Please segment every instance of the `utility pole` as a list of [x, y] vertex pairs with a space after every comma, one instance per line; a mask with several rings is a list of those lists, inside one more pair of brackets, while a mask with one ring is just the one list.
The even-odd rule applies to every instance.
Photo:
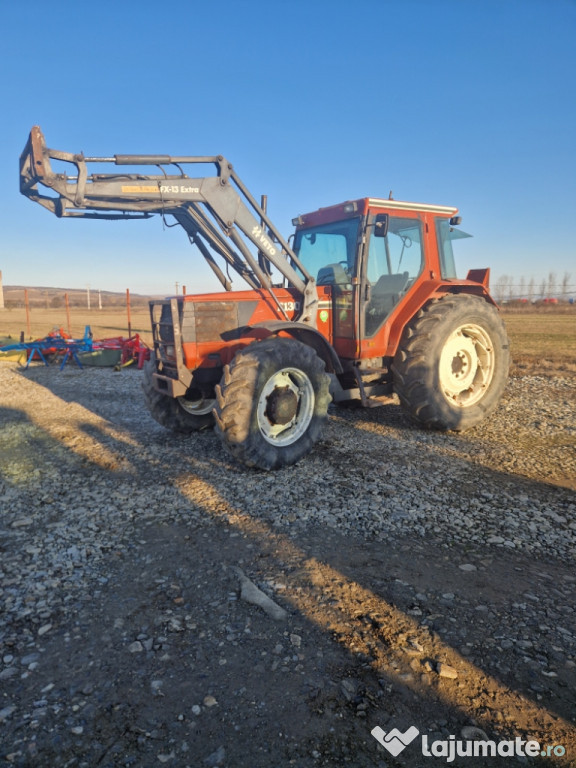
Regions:
[[87, 309], [89, 310], [91, 309], [90, 294], [90, 284], [88, 284], [86, 285], [87, 297]]
[[102, 310], [101, 291], [100, 288], [99, 290], [98, 288], [98, 294], [99, 310]]
[[3, 287], [2, 276], [2, 272], [0, 269], [0, 310], [5, 308], [4, 299]]

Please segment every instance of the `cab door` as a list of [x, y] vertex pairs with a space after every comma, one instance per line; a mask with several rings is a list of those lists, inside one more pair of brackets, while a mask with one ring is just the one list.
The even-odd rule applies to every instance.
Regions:
[[387, 321], [403, 298], [410, 290], [424, 268], [424, 216], [412, 211], [404, 213], [399, 211], [396, 215], [377, 214], [369, 221], [360, 274], [360, 294], [361, 300], [359, 310], [360, 340], [360, 357], [375, 357], [383, 355], [388, 339]]

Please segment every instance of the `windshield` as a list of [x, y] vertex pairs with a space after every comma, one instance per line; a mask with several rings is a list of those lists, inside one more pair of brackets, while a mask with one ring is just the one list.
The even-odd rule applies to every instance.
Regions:
[[318, 285], [339, 284], [348, 283], [354, 271], [356, 254], [359, 219], [353, 218], [296, 231], [293, 249], [309, 274], [316, 279]]

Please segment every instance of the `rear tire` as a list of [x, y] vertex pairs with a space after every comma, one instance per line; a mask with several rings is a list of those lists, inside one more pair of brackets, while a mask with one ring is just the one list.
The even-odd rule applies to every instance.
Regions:
[[509, 366], [509, 343], [505, 327], [496, 308], [480, 297], [460, 294], [450, 295], [426, 305], [406, 328], [392, 366], [395, 389], [403, 406], [415, 421], [427, 427], [446, 430], [464, 431], [478, 424], [496, 408], [506, 385]]
[[215, 411], [216, 423], [215, 429], [227, 450], [235, 459], [249, 466], [270, 470], [293, 464], [309, 452], [320, 436], [331, 398], [329, 391], [329, 378], [324, 369], [324, 363], [311, 348], [293, 339], [276, 338], [254, 343], [236, 355], [230, 365], [225, 367], [222, 381], [216, 389], [217, 403]]
[[143, 371], [143, 379], [142, 386], [147, 406], [150, 413], [155, 420], [164, 427], [170, 430], [188, 434], [200, 430], [212, 428], [214, 424], [213, 408], [215, 403], [215, 399], [196, 399], [190, 396], [175, 398], [162, 394], [154, 388], [152, 376], [156, 370], [155, 360], [151, 359], [144, 364]]

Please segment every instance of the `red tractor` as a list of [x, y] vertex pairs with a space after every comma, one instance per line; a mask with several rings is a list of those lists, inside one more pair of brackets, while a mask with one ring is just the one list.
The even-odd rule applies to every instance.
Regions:
[[[180, 224], [220, 281], [226, 292], [177, 296], [150, 304], [155, 354], [145, 368], [144, 392], [151, 415], [168, 429], [189, 432], [214, 426], [228, 452], [247, 465], [269, 470], [292, 464], [310, 451], [320, 435], [330, 404], [356, 401], [369, 408], [391, 402], [395, 392], [411, 417], [424, 427], [461, 431], [476, 425], [496, 408], [507, 380], [509, 361], [507, 333], [488, 288], [489, 269], [471, 270], [465, 280], [457, 279], [451, 241], [468, 236], [457, 228], [461, 221], [456, 208], [375, 198], [350, 201], [296, 217], [293, 243], [284, 239], [268, 217], [265, 198], [258, 204], [227, 161], [221, 156], [116, 155], [102, 159], [48, 149], [39, 127], [34, 127], [20, 161], [20, 191], [60, 217], [127, 219], [171, 215]], [[214, 176], [190, 177], [182, 168], [191, 164], [216, 166]], [[90, 162], [120, 165], [114, 173], [88, 175], [87, 166]], [[53, 173], [51, 158], [72, 165], [74, 174]], [[246, 282], [249, 290], [232, 290], [230, 268]], [[160, 174], [149, 175], [150, 165], [159, 166]]]

